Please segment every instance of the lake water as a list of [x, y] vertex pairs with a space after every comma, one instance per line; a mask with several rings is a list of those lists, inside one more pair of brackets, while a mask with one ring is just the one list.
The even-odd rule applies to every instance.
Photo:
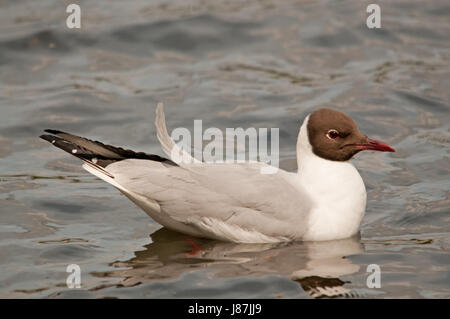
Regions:
[[[242, 1], [80, 1], [82, 29], [74, 30], [65, 27], [67, 1], [5, 1], [0, 1], [0, 219], [0, 297], [5, 298], [165, 298], [303, 298], [336, 296], [346, 298], [450, 298], [450, 130], [450, 5], [448, 1], [380, 1], [382, 29], [367, 29], [366, 22], [368, 1]], [[329, 242], [270, 245], [245, 245], [194, 239], [201, 252], [195, 252], [184, 236], [164, 229], [112, 187], [81, 169], [79, 161], [38, 138], [44, 128], [61, 129], [116, 145], [163, 155], [155, 137], [154, 114], [157, 101], [164, 102], [169, 130], [179, 127], [193, 128], [194, 119], [203, 119], [203, 127], [280, 128], [280, 166], [288, 170], [296, 170], [295, 145], [299, 127], [306, 115], [318, 107], [332, 107], [352, 115], [363, 133], [391, 144], [398, 151], [393, 154], [366, 152], [353, 159], [367, 186], [368, 202], [360, 238]], [[81, 268], [81, 289], [66, 288], [66, 266], [77, 263]], [[381, 288], [368, 288], [369, 264], [381, 267]]]

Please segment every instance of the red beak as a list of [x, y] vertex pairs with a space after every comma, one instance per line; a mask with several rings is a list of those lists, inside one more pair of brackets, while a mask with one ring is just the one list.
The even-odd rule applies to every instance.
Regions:
[[385, 152], [395, 152], [395, 150], [393, 148], [386, 144], [382, 142], [368, 138], [367, 137], [367, 142], [362, 144], [357, 144], [357, 147], [361, 150], [371, 150]]

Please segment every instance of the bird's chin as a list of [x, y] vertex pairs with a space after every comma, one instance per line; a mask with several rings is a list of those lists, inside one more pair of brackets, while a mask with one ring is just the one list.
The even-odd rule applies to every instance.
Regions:
[[346, 160], [350, 160], [351, 159], [357, 154], [363, 150], [358, 148], [353, 148], [351, 152], [348, 152], [348, 157], [347, 155]]

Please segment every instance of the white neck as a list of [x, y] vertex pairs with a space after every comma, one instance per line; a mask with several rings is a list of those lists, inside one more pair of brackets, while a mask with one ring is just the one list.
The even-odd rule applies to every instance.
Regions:
[[301, 127], [298, 138], [297, 147], [297, 155], [298, 171], [297, 175], [298, 185], [309, 194], [315, 204], [309, 219], [309, 230], [304, 239], [307, 240], [326, 240], [349, 237], [357, 233], [365, 210], [366, 200], [366, 192], [364, 184], [361, 177], [355, 167], [349, 161], [333, 161], [322, 158], [314, 154], [308, 137], [307, 126], [309, 115], [304, 121]]

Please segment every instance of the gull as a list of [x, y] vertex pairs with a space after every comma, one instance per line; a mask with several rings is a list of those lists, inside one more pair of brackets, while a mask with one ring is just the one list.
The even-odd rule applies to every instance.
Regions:
[[[241, 243], [271, 243], [291, 241], [322, 241], [348, 238], [357, 234], [365, 211], [367, 194], [363, 180], [350, 160], [356, 154], [364, 150], [391, 152], [396, 151], [386, 144], [369, 138], [360, 132], [355, 122], [347, 115], [337, 110], [321, 108], [306, 116], [300, 128], [297, 143], [297, 172], [289, 172], [278, 168], [273, 174], [261, 174], [262, 170], [274, 168], [263, 162], [213, 163], [201, 162], [179, 148], [167, 132], [163, 106], [160, 102], [156, 109], [155, 123], [159, 142], [168, 158], [113, 146], [57, 130], [47, 129], [40, 137], [83, 161], [83, 168], [116, 188], [143, 210], [155, 221], [168, 228], [192, 236]], [[183, 153], [183, 161], [175, 160], [175, 154]]]

